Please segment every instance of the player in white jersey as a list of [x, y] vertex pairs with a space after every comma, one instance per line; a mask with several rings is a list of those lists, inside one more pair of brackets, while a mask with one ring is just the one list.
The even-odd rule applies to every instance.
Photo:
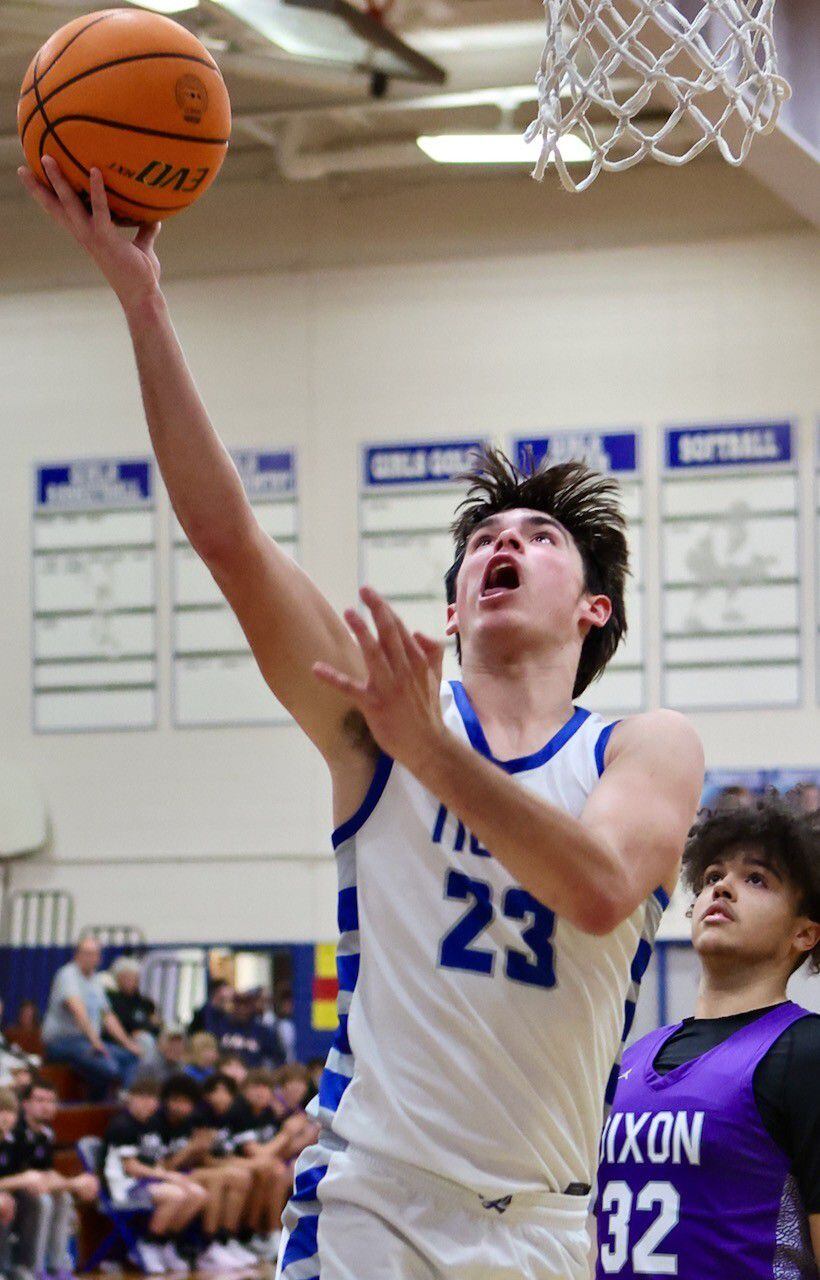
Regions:
[[586, 1210], [607, 1086], [613, 1078], [660, 914], [676, 880], [680, 854], [701, 791], [703, 753], [692, 729], [679, 715], [655, 711], [614, 725], [572, 704], [612, 655], [624, 630], [625, 535], [614, 484], [573, 462], [523, 477], [497, 453], [478, 463], [469, 500], [455, 524], [456, 556], [448, 578], [448, 632], [458, 639], [463, 680], [441, 686], [441, 646], [408, 629], [375, 592], [362, 591], [376, 633], [351, 609], [342, 621], [306, 574], [259, 528], [230, 459], [209, 422], [171, 327], [150, 229], [125, 240], [111, 227], [101, 175], [92, 173], [92, 215], [87, 215], [53, 163], [45, 159], [54, 194], [23, 174], [29, 192], [92, 254], [122, 303], [133, 341], [151, 438], [177, 517], [236, 613], [269, 685], [324, 756], [331, 774], [339, 880], [339, 1027], [319, 1092], [320, 1141], [300, 1158], [278, 1273], [283, 1280], [579, 1280], [587, 1275]]

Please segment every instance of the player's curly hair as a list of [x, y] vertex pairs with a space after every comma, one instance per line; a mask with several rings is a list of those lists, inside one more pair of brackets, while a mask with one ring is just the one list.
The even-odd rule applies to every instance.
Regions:
[[[820, 823], [815, 815], [797, 815], [776, 792], [746, 807], [708, 814], [690, 830], [683, 857], [682, 876], [684, 885], [695, 895], [701, 892], [706, 872], [711, 864], [742, 849], [752, 848], [759, 852], [765, 865], [769, 866], [797, 891], [796, 913], [820, 924]], [[813, 974], [820, 972], [820, 941], [794, 968], [800, 968], [806, 963]]]
[[457, 509], [451, 531], [455, 541], [455, 559], [444, 577], [448, 604], [455, 601], [457, 579], [471, 532], [485, 519], [501, 511], [524, 508], [540, 511], [555, 518], [570, 534], [582, 557], [587, 592], [608, 596], [613, 613], [604, 627], [591, 628], [583, 644], [572, 697], [580, 695], [604, 670], [627, 630], [624, 599], [625, 583], [629, 570], [625, 520], [620, 506], [618, 482], [595, 471], [579, 460], [533, 466], [522, 472], [500, 449], [486, 448], [478, 455], [475, 465], [462, 478], [469, 483], [467, 496]]

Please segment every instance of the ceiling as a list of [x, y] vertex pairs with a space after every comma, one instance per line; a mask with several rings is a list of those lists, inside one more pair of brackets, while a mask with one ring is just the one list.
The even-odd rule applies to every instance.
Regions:
[[[231, 148], [219, 183], [263, 177], [301, 183], [335, 174], [352, 175], [402, 170], [425, 181], [449, 176], [421, 152], [414, 141], [422, 133], [522, 131], [535, 114], [534, 76], [543, 44], [543, 14], [538, 0], [393, 0], [388, 22], [404, 39], [445, 69], [447, 78], [442, 86], [390, 81], [383, 96], [373, 97], [371, 78], [364, 74], [291, 57], [262, 37], [248, 24], [213, 0], [200, 0], [197, 8], [174, 16], [203, 38], [220, 65], [231, 95], [234, 119]], [[2, 0], [0, 7], [0, 201], [16, 187], [14, 172], [21, 158], [14, 126], [17, 96], [23, 73], [35, 50], [64, 22], [102, 7], [98, 0]], [[778, 196], [789, 200], [789, 184], [800, 184], [800, 175], [782, 164], [777, 170]], [[773, 168], [770, 150], [759, 161], [762, 182]], [[816, 184], [808, 198], [811, 206], [817, 193]]]

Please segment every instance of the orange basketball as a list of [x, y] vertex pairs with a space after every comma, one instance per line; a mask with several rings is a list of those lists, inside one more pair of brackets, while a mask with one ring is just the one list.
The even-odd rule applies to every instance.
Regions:
[[126, 223], [154, 222], [179, 212], [201, 196], [213, 182], [225, 157], [230, 133], [230, 102], [222, 76], [212, 57], [195, 36], [169, 18], [145, 11], [116, 9], [91, 13], [67, 23], [42, 46], [25, 74], [18, 105], [18, 130], [30, 169], [43, 181], [47, 181], [40, 162], [43, 154], [54, 156], [71, 185], [88, 200], [90, 169], [97, 166], [102, 172], [112, 213]]

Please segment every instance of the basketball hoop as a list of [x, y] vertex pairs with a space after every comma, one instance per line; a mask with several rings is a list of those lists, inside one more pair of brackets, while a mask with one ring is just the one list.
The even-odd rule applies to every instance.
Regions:
[[[685, 165], [714, 141], [727, 163], [741, 165], [755, 136], [773, 130], [782, 104], [791, 96], [790, 86], [779, 74], [772, 27], [774, 0], [545, 0], [547, 39], [538, 76], [539, 112], [526, 134], [527, 141], [542, 137], [542, 151], [533, 175], [540, 180], [548, 163], [553, 160], [566, 190], [583, 192], [603, 169], [620, 173], [648, 157], [669, 165]], [[575, 181], [560, 153], [558, 142], [570, 132], [582, 138], [593, 152], [589, 172]]]

